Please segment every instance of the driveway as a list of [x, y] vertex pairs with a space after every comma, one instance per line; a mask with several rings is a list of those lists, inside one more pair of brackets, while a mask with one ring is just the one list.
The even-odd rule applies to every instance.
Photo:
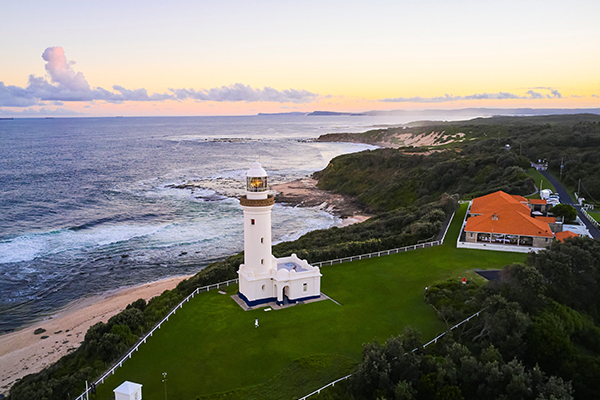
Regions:
[[552, 176], [548, 172], [544, 170], [538, 171], [551, 182], [554, 186], [556, 190], [560, 197], [561, 203], [565, 204], [569, 204], [575, 207], [578, 211], [578, 215], [581, 220], [586, 226], [593, 238], [600, 238], [600, 229], [599, 229], [589, 221], [587, 217], [581, 212], [581, 206], [575, 203], [575, 202], [561, 184]]

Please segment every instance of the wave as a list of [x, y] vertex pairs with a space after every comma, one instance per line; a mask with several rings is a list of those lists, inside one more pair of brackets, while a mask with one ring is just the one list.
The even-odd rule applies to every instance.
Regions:
[[67, 228], [67, 229], [72, 231], [76, 231], [94, 228], [99, 225], [110, 223], [116, 223], [134, 221], [138, 221], [142, 220], [151, 219], [158, 217], [160, 215], [153, 213], [145, 213], [147, 214], [135, 215], [137, 216], [120, 215], [109, 217], [101, 218], [91, 221], [87, 222], [83, 224]]

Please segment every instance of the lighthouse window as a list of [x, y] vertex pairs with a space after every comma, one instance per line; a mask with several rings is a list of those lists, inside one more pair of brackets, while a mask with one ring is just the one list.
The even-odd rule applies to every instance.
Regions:
[[267, 177], [248, 177], [247, 180], [247, 190], [251, 192], [261, 192], [266, 190], [267, 188]]
[[262, 288], [263, 292], [265, 290], [265, 286], [263, 283]]
[[306, 292], [307, 290], [307, 283], [304, 283], [303, 286], [303, 291]]
[[251, 225], [255, 225], [255, 219], [251, 219]]
[[264, 259], [261, 259], [261, 264], [264, 264]]
[[264, 243], [264, 238], [261, 238], [261, 244]]

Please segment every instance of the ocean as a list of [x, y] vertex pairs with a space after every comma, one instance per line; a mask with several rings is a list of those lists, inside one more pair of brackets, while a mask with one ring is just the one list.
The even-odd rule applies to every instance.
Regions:
[[[197, 272], [210, 263], [243, 250], [242, 211], [236, 196], [244, 189], [245, 173], [254, 161], [260, 160], [274, 184], [301, 178], [323, 168], [337, 155], [366, 150], [374, 147], [360, 144], [312, 142], [320, 134], [336, 132], [361, 132], [375, 127], [409, 122], [406, 117], [321, 116], [288, 115], [282, 116], [94, 118], [19, 119], [0, 121], [0, 323], [0, 333], [7, 332], [52, 314], [73, 301], [119, 288]], [[315, 208], [290, 207], [277, 203], [273, 210], [273, 241], [293, 240], [312, 230], [331, 227], [341, 222], [337, 217]], [[175, 186], [192, 182], [196, 187], [193, 191]]]

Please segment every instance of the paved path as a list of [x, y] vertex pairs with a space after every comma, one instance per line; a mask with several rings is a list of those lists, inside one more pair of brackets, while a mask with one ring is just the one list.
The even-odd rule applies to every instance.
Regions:
[[587, 217], [582, 213], [581, 208], [570, 196], [564, 188], [554, 177], [544, 170], [538, 171], [551, 182], [555, 188], [560, 197], [561, 203], [573, 205], [578, 211], [578, 215], [581, 220], [586, 226], [593, 238], [600, 238], [600, 229], [599, 229], [589, 221]]

